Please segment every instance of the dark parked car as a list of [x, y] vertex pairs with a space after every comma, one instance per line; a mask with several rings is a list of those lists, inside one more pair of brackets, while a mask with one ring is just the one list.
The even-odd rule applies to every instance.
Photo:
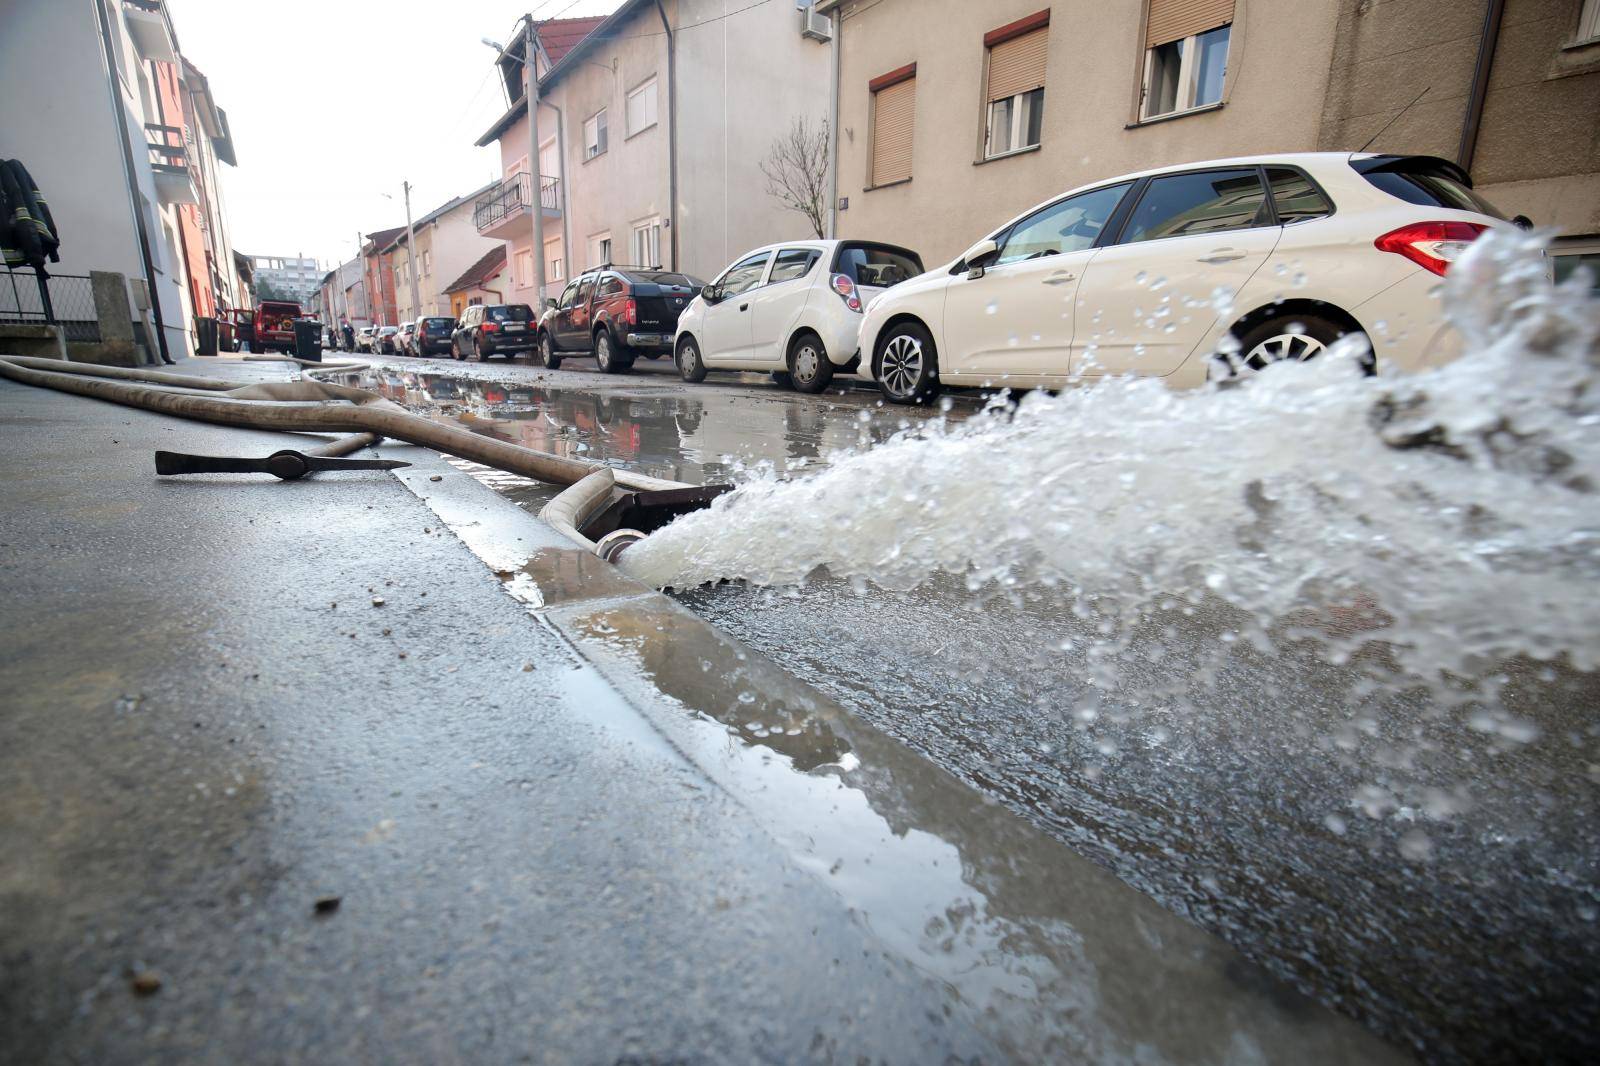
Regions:
[[452, 335], [456, 327], [455, 318], [434, 316], [418, 319], [416, 326], [416, 333], [411, 345], [415, 355], [426, 356], [436, 354], [450, 354], [452, 346]]
[[601, 371], [616, 374], [628, 369], [639, 355], [652, 359], [671, 352], [679, 315], [700, 290], [704, 283], [686, 274], [607, 265], [581, 274], [569, 284], [556, 305], [542, 316], [539, 332], [540, 359], [545, 367], [556, 370], [566, 356], [593, 354]]
[[395, 341], [398, 333], [398, 326], [380, 326], [373, 337], [373, 350], [378, 354], [396, 354], [397, 349]]
[[512, 357], [519, 352], [531, 352], [535, 345], [535, 326], [532, 308], [526, 304], [502, 304], [498, 305], [474, 305], [467, 307], [453, 332], [451, 340], [451, 355], [459, 360], [474, 357], [483, 361], [494, 354]]

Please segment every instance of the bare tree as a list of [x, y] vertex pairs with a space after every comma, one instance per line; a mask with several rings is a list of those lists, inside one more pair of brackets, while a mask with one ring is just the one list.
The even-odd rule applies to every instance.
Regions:
[[767, 156], [760, 165], [766, 180], [767, 192], [784, 206], [805, 216], [819, 239], [825, 236], [824, 221], [828, 204], [829, 124], [825, 118], [815, 127], [804, 116], [795, 120], [786, 136], [775, 139]]

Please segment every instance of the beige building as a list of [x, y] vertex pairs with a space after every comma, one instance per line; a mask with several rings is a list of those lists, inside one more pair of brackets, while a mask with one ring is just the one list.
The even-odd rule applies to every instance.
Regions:
[[[827, 115], [831, 57], [825, 42], [802, 35], [802, 14], [787, 0], [753, 6], [731, 0], [628, 0], [606, 19], [552, 20], [539, 24], [540, 107], [538, 148], [547, 296], [556, 297], [573, 274], [604, 262], [666, 267], [709, 277], [750, 246], [808, 234], [806, 221], [768, 196], [759, 166], [774, 142], [799, 115], [819, 124]], [[529, 139], [521, 62], [525, 38], [517, 38], [499, 60], [510, 107], [477, 143], [500, 142], [505, 181], [479, 199], [478, 232], [507, 241], [512, 300], [533, 303], [534, 279]]]
[[402, 229], [390, 245], [398, 321], [405, 322], [426, 315], [451, 315], [451, 298], [445, 287], [500, 242], [480, 234], [474, 220], [475, 207], [479, 199], [499, 184], [493, 183], [483, 188], [451, 200], [413, 222], [412, 231], [414, 235], [419, 306], [413, 304], [410, 273], [413, 253], [408, 233]]
[[[1482, 190], [1506, 210], [1564, 228], [1567, 252], [1580, 252], [1600, 229], [1600, 14], [1600, 0], [1503, 0], [1487, 0], [1122, 0], [1118, 2], [1014, 0], [825, 0], [816, 10], [831, 19], [838, 53], [835, 225], [840, 236], [877, 238], [913, 247], [931, 264], [946, 261], [1007, 218], [1068, 188], [1128, 171], [1241, 154], [1326, 149], [1357, 150], [1376, 134], [1371, 150], [1458, 156], [1469, 127], [1478, 129], [1471, 167]], [[1470, 108], [1481, 80], [1483, 105]]]

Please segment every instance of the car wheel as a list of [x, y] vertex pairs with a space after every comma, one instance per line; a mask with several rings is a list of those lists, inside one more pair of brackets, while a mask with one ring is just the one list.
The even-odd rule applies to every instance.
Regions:
[[548, 332], [541, 332], [539, 340], [539, 348], [541, 363], [546, 369], [555, 370], [560, 369], [562, 358], [555, 351], [552, 340]]
[[450, 357], [454, 360], [460, 360], [461, 358], [458, 345], [456, 340], [453, 337], [450, 343]]
[[887, 332], [880, 346], [874, 375], [885, 398], [896, 404], [924, 404], [939, 391], [936, 351], [930, 334], [919, 322], [907, 321], [896, 325]]
[[801, 393], [816, 394], [825, 390], [833, 377], [834, 367], [827, 355], [820, 339], [815, 333], [800, 333], [791, 344], [788, 361], [789, 371], [792, 387]]
[[472, 339], [472, 357], [478, 361], [485, 362], [487, 358], [482, 349], [478, 339], [475, 335]]
[[696, 342], [692, 337], [685, 337], [677, 349], [675, 360], [680, 375], [685, 382], [698, 383], [705, 379], [707, 371]]
[[608, 329], [602, 328], [596, 332], [594, 344], [595, 357], [598, 368], [604, 373], [613, 374], [622, 373], [631, 367], [633, 359], [624, 359], [617, 351]]
[[[1313, 315], [1291, 313], [1271, 317], [1239, 335], [1240, 346], [1236, 355], [1225, 360], [1233, 374], [1246, 374], [1260, 371], [1278, 362], [1303, 362], [1320, 356], [1335, 342], [1350, 332], [1345, 326], [1331, 320]], [[1374, 368], [1369, 355], [1366, 368], [1369, 374]]]

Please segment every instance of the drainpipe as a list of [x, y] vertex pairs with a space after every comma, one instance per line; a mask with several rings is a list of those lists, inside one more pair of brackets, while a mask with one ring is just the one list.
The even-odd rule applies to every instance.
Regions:
[[125, 117], [117, 89], [118, 67], [104, 0], [94, 0], [107, 68], [107, 86], [114, 124], [120, 133], [125, 178], [135, 225], [135, 232], [149, 294], [159, 353], [163, 364], [174, 365], [168, 350], [155, 271], [145, 219], [140, 207], [141, 199], [135, 175], [133, 154], [129, 143]]
[[1504, 8], [1504, 0], [1488, 0], [1485, 11], [1474, 70], [1470, 96], [1457, 155], [1458, 164], [1470, 173], [1481, 123], [1494, 54], [1497, 46]]
[[676, 272], [679, 268], [678, 205], [678, 152], [676, 118], [675, 36], [661, 0], [656, 0], [656, 6], [666, 37], [668, 56], [669, 134], [669, 224], [671, 231], [670, 243], [672, 259], [671, 269]]
[[565, 175], [570, 172], [565, 149], [566, 145], [564, 129], [564, 108], [546, 103], [556, 113], [558, 161], [562, 173], [559, 179], [562, 220], [562, 245], [564, 269], [563, 283], [569, 278], [572, 262], [572, 251], [570, 237], [570, 206], [569, 193], [570, 183], [566, 181]]
[[830, 180], [829, 220], [828, 239], [836, 239], [838, 235], [838, 214], [839, 186], [838, 175], [839, 121], [842, 18], [837, 8], [830, 16], [833, 29], [831, 47], [829, 158]]

